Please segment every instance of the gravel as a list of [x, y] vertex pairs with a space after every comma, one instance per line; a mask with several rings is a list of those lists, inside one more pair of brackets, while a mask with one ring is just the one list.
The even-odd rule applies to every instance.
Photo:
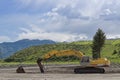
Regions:
[[12, 68], [10, 67], [4, 68], [0, 68], [0, 80], [120, 80], [120, 69], [119, 65], [115, 67], [112, 65], [109, 67], [105, 68], [106, 72], [105, 74], [74, 74], [73, 70], [75, 69], [73, 68], [79, 65], [47, 65], [45, 68], [45, 73], [43, 74], [40, 73], [39, 68], [37, 65], [35, 66], [25, 66], [23, 67], [26, 72], [27, 73], [16, 73], [16, 71], [17, 67]]

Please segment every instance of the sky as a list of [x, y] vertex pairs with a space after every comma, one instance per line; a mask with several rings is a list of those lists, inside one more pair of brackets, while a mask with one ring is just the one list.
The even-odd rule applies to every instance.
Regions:
[[15, 41], [23, 39], [41, 39], [39, 40], [47, 39], [56, 41], [60, 42], [67, 41], [67, 42], [83, 40], [91, 40], [93, 37], [98, 28], [102, 29], [105, 33], [107, 38], [109, 39], [120, 38], [120, 0], [0, 0], [0, 43], [5, 42]]

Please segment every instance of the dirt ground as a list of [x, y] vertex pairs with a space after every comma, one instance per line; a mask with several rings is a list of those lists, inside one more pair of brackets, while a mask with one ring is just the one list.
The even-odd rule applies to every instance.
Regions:
[[45, 67], [45, 72], [44, 74], [40, 73], [39, 68], [37, 65], [35, 66], [24, 67], [24, 68], [26, 72], [27, 73], [16, 73], [16, 68], [18, 67], [10, 68], [0, 68], [0, 80], [120, 80], [120, 74], [119, 70], [120, 72], [119, 66], [118, 68], [114, 67], [106, 68], [107, 72], [104, 74], [74, 74], [73, 69], [76, 65], [50, 65]]

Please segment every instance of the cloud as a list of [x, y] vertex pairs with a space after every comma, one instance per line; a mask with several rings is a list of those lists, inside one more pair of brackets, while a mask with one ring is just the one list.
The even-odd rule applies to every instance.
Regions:
[[[13, 38], [13, 36], [18, 39], [28, 38], [30, 39], [34, 38], [43, 39], [54, 39], [57, 41], [71, 41], [85, 39], [92, 39], [93, 36], [98, 28], [101, 28], [108, 36], [108, 38], [110, 33], [112, 36], [119, 35], [120, 33], [119, 29], [120, 29], [119, 25], [120, 25], [120, 0], [70, 0], [72, 1], [66, 0], [11, 0], [16, 2], [16, 4], [14, 3], [12, 8], [8, 8], [10, 9], [7, 11], [7, 8], [3, 9], [6, 10], [3, 12], [8, 12], [10, 11], [12, 13], [8, 14], [0, 15], [0, 26], [8, 26], [4, 28], [6, 28], [12, 29], [11, 32], [7, 33]], [[5, 29], [4, 30], [4, 32], [8, 32]], [[54, 36], [50, 36], [54, 34], [56, 36], [52, 37]], [[9, 36], [7, 35], [6, 35], [4, 36]], [[2, 29], [1, 32], [3, 31]], [[14, 10], [15, 8], [15, 12]], [[17, 37], [16, 35], [17, 33]]]
[[54, 0], [15, 0], [13, 1], [17, 2], [18, 6], [21, 12], [23, 9], [23, 11], [27, 13], [27, 12], [30, 13], [41, 13], [39, 14], [43, 13], [41, 14], [51, 11], [57, 12], [61, 15], [67, 16], [70, 17], [76, 17], [76, 18], [78, 17], [79, 19], [79, 16], [86, 17], [95, 18], [99, 18], [101, 14], [103, 15], [107, 14], [105, 15], [108, 15], [115, 12], [119, 13], [120, 11], [119, 12], [120, 5], [120, 1], [118, 0], [70, 0], [72, 1], [66, 0], [56, 0], [58, 1]]
[[120, 38], [120, 34], [108, 34], [107, 37], [107, 39], [115, 39]]
[[[54, 0], [48, 0], [50, 1], [46, 0], [18, 0], [20, 1], [16, 1], [22, 4], [22, 7], [23, 5], [22, 10], [24, 6], [24, 8], [27, 8], [27, 10], [31, 10], [33, 12], [37, 10], [39, 11], [40, 9], [41, 14], [43, 11], [43, 13], [48, 11], [52, 11], [51, 10], [55, 12], [57, 12], [62, 15], [69, 16], [67, 17], [72, 17], [76, 16], [75, 17], [83, 16], [87, 17], [86, 16], [93, 18], [94, 16], [94, 18], [98, 16], [99, 16], [100, 13], [103, 7], [108, 4], [108, 2], [110, 3], [110, 1], [102, 0], [83, 0], [85, 1], [81, 0], [70, 0], [72, 1], [66, 0], [56, 0], [58, 1]], [[111, 0], [112, 1], [111, 3], [113, 3], [113, 1]]]
[[[41, 37], [41, 36], [36, 35], [41, 32], [42, 35], [43, 35], [44, 32], [44, 35], [54, 34], [58, 34], [54, 37], [58, 36], [62, 36], [61, 35], [64, 37], [63, 35], [69, 36], [67, 35], [71, 36], [71, 35], [75, 37], [76, 35], [76, 34], [81, 36], [81, 34], [87, 35], [87, 39], [92, 39], [93, 36], [98, 28], [102, 28], [107, 34], [113, 33], [116, 34], [116, 28], [118, 28], [119, 22], [118, 24], [119, 19], [117, 19], [119, 15], [119, 13], [116, 17], [116, 13], [114, 9], [113, 11], [111, 7], [109, 7], [109, 8], [105, 6], [113, 5], [113, 1], [110, 3], [109, 3], [104, 0], [98, 1], [100, 0], [94, 0], [89, 2], [89, 4], [88, 5], [88, 0], [82, 1], [77, 0], [70, 2], [63, 1], [63, 2], [58, 0], [57, 2], [55, 1], [54, 7], [51, 8], [51, 9], [44, 13], [41, 13], [40, 15], [36, 13], [36, 15], [27, 15], [28, 17], [28, 21], [27, 18], [25, 22], [29, 24], [26, 26], [34, 26], [30, 28], [32, 29], [25, 28], [21, 29], [25, 32], [21, 35], [19, 35], [20, 40], [21, 39], [24, 37], [29, 38], [29, 36], [30, 34], [32, 39], [32, 37], [34, 38]], [[42, 36], [42, 39], [48, 38], [48, 37], [48, 36], [44, 37]], [[112, 21], [114, 18], [118, 20], [116, 21]], [[66, 40], [70, 41], [69, 40], [66, 36], [65, 42]], [[49, 4], [49, 3], [45, 1], [44, 2], [44, 3]], [[54, 39], [58, 41], [58, 38], [54, 38]], [[42, 4], [38, 2], [37, 2], [38, 4]], [[61, 41], [65, 41], [63, 40], [59, 39]], [[31, 5], [31, 2], [28, 4]], [[35, 27], [35, 26], [39, 26], [40, 27]], [[118, 30], [117, 33], [119, 33]], [[36, 0], [34, 1], [36, 2]], [[35, 4], [34, 2], [33, 4]], [[51, 5], [47, 5], [49, 6]], [[109, 22], [108, 20], [109, 18]], [[51, 39], [50, 37], [49, 38], [50, 39]], [[52, 39], [53, 41], [53, 37]], [[43, 2], [42, 3], [43, 5]], [[57, 4], [59, 5], [56, 5]], [[75, 41], [75, 38], [74, 39]]]
[[86, 40], [87, 38], [88, 37], [84, 34], [78, 34], [80, 35], [76, 34], [70, 34], [66, 33], [52, 32], [48, 32], [39, 28], [40, 27], [34, 26], [32, 26], [28, 29], [24, 28], [20, 29], [23, 31], [20, 35], [19, 33], [18, 40], [21, 39], [38, 39], [43, 40], [44, 39], [48, 39], [60, 42], [67, 41], [68, 42], [82, 40]]
[[6, 36], [0, 36], [0, 42], [6, 42], [10, 41], [10, 38]]
[[[112, 20], [113, 18], [115, 21], [116, 17], [118, 21], [118, 18], [117, 18], [120, 14], [119, 7], [120, 9], [120, 1], [118, 0], [108, 0], [110, 1], [106, 0], [70, 0], [72, 1], [66, 0], [38, 0], [13, 0], [16, 1], [18, 4], [19, 2], [20, 9], [21, 7], [20, 11], [21, 13], [21, 11], [25, 13], [32, 14], [37, 15], [35, 14], [40, 14], [40, 15], [50, 12], [58, 13], [59, 15], [64, 16], [70, 18], [77, 18], [90, 20], [97, 19], [101, 19], [108, 20], [106, 19]], [[18, 11], [19, 13], [19, 10]], [[109, 18], [110, 16], [110, 19]]]

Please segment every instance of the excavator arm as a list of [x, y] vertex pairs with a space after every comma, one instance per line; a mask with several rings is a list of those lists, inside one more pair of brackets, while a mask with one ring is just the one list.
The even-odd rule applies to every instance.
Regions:
[[81, 59], [84, 55], [83, 53], [78, 51], [72, 50], [65, 50], [57, 51], [59, 50], [54, 50], [49, 52], [43, 56], [43, 60], [45, 60], [51, 58], [53, 56], [59, 57], [64, 56], [75, 56]]

